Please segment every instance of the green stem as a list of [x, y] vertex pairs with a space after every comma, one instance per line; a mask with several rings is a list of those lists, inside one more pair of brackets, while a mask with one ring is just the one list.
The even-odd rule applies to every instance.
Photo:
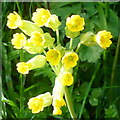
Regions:
[[74, 111], [72, 102], [70, 97], [69, 92], [67, 87], [65, 87], [65, 97], [67, 104], [68, 109], [73, 120], [75, 120], [77, 117]]
[[87, 90], [84, 98], [82, 104], [79, 115], [79, 120], [81, 118], [83, 111], [86, 101], [87, 98], [90, 90], [93, 82], [95, 78], [96, 74], [99, 69], [100, 65], [100, 62], [97, 66], [97, 67], [92, 77]]
[[81, 45], [81, 43], [79, 43], [76, 50], [76, 53], [78, 53]]
[[56, 32], [57, 40], [57, 45], [61, 44], [60, 43], [59, 38], [59, 30], [57, 28]]
[[[20, 118], [22, 118], [24, 114], [24, 95], [23, 94], [24, 90], [25, 76], [24, 77], [21, 73], [20, 75]], [[24, 58], [23, 50], [21, 50], [20, 53], [20, 62], [22, 62]]]
[[70, 43], [69, 48], [71, 51], [72, 48], [73, 38], [70, 38]]

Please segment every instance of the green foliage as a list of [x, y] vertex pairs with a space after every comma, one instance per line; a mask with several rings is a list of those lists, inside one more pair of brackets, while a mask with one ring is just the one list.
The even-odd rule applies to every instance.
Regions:
[[105, 118], [118, 118], [118, 114], [116, 106], [113, 104], [114, 105], [110, 105], [108, 109], [105, 109]]
[[94, 63], [100, 58], [101, 52], [104, 50], [97, 45], [87, 47], [89, 46], [87, 46], [81, 45], [79, 52], [79, 56], [82, 62], [83, 61], [87, 61], [91, 63]]

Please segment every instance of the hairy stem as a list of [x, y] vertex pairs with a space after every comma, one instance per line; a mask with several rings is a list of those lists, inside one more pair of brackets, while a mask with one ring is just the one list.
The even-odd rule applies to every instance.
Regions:
[[69, 92], [67, 87], [65, 87], [65, 97], [67, 104], [68, 109], [70, 113], [72, 119], [75, 120], [77, 117], [74, 111], [73, 105], [71, 100]]

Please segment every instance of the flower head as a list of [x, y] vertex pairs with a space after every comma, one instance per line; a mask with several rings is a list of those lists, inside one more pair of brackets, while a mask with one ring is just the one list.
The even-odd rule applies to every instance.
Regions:
[[12, 44], [13, 46], [14, 44], [14, 48], [19, 49], [21, 49], [24, 45], [25, 47], [26, 41], [26, 36], [22, 33], [18, 34], [20, 33], [17, 33], [13, 35], [13, 39], [11, 40]]
[[53, 115], [62, 115], [62, 111], [59, 107], [55, 107], [53, 111]]
[[69, 72], [64, 72], [61, 76], [60, 80], [65, 87], [66, 85], [69, 86], [73, 84], [73, 79], [74, 81], [72, 74]]
[[31, 38], [28, 40], [35, 46], [43, 46], [45, 42], [45, 40], [43, 34], [39, 32], [33, 32]]
[[60, 96], [58, 97], [55, 96], [53, 100], [53, 106], [56, 107], [66, 106], [66, 104], [63, 98], [63, 97]]
[[32, 19], [36, 24], [40, 26], [44, 26], [47, 21], [50, 17], [51, 15], [49, 11], [50, 10], [46, 10], [43, 8], [39, 8], [35, 10], [37, 11], [33, 13], [33, 15]]
[[28, 103], [29, 109], [32, 109], [32, 113], [37, 113], [41, 111], [43, 111], [44, 106], [44, 102], [42, 98], [31, 98]]
[[61, 54], [58, 50], [52, 49], [48, 51], [46, 57], [47, 61], [48, 61], [53, 65], [58, 65], [60, 61], [61, 57]]
[[100, 31], [96, 34], [98, 35], [95, 35], [95, 40], [98, 44], [99, 46], [105, 49], [106, 49], [108, 46], [109, 48], [112, 43], [112, 41], [110, 40], [112, 37], [111, 33], [106, 31], [107, 30], [102, 30], [104, 31]]
[[46, 107], [50, 105], [51, 105], [52, 101], [52, 97], [50, 93], [48, 91], [47, 93], [38, 95], [38, 96], [31, 98], [28, 103], [28, 108], [32, 110], [32, 113], [40, 113], [38, 112], [43, 111], [44, 107]]
[[78, 32], [83, 30], [85, 28], [83, 27], [85, 23], [84, 20], [84, 18], [83, 18], [78, 15], [72, 15], [72, 16], [67, 18], [66, 24], [67, 26], [70, 30], [70, 31], [74, 32]]
[[62, 63], [63, 63], [65, 68], [68, 69], [75, 67], [77, 64], [77, 62], [79, 58], [77, 54], [73, 52], [69, 52], [65, 54], [62, 58]]
[[33, 66], [29, 63], [21, 62], [16, 65], [17, 67], [17, 71], [22, 74], [28, 74], [30, 69], [31, 69], [31, 66]]
[[14, 12], [9, 14], [7, 17], [8, 18], [7, 25], [10, 29], [15, 29], [20, 26], [22, 25], [22, 21], [20, 16], [19, 15], [19, 14], [14, 11]]

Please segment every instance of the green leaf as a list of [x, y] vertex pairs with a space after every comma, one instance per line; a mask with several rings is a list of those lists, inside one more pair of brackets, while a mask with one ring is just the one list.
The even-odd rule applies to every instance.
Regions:
[[98, 99], [94, 97], [90, 97], [89, 102], [92, 106], [97, 106], [98, 104]]
[[48, 77], [50, 80], [52, 84], [53, 87], [54, 85], [55, 74], [50, 67], [46, 66], [44, 67], [39, 69], [38, 68], [34, 74], [34, 76], [37, 76], [42, 74], [44, 77]]
[[113, 104], [114, 105], [110, 105], [108, 109], [105, 109], [105, 118], [116, 118], [118, 115], [117, 109], [115, 105]]
[[101, 94], [102, 90], [100, 89], [96, 89], [92, 91], [92, 97], [99, 97]]
[[83, 45], [81, 45], [79, 52], [79, 56], [81, 61], [86, 61], [94, 63], [100, 58], [101, 52], [104, 50], [97, 45], [92, 46], [88, 46], [90, 47]]

